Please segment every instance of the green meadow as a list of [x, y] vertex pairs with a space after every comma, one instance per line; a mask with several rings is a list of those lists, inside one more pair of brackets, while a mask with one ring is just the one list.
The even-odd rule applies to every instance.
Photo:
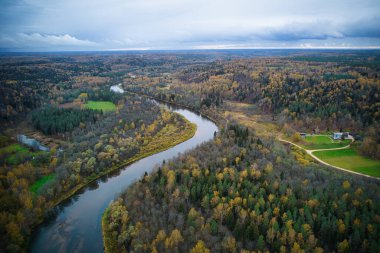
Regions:
[[15, 143], [10, 145], [9, 145], [0, 149], [0, 160], [4, 160], [7, 164], [12, 165], [16, 165], [27, 159], [31, 157], [40, 155], [44, 153], [43, 151], [35, 151], [37, 152], [32, 151], [28, 148], [21, 145], [22, 144]]
[[38, 193], [42, 186], [43, 186], [47, 183], [55, 179], [55, 174], [51, 174], [42, 177], [35, 182], [30, 186], [30, 191], [36, 194]]
[[116, 109], [116, 105], [113, 103], [109, 101], [88, 101], [85, 105], [86, 108], [94, 110], [101, 110], [104, 112], [115, 111]]
[[325, 149], [338, 148], [346, 146], [350, 144], [351, 140], [334, 140], [328, 136], [308, 136], [303, 139], [303, 141], [304, 141], [302, 145], [305, 149], [311, 150], [318, 149]]
[[344, 168], [345, 169], [353, 171], [380, 178], [380, 161], [364, 157], [359, 154], [352, 148], [337, 150], [323, 151], [316, 151], [312, 153], [322, 160], [332, 165]]

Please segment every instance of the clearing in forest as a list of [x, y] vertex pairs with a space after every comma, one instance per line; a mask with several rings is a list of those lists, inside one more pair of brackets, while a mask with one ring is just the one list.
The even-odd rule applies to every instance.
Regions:
[[309, 135], [304, 138], [304, 143], [300, 145], [308, 150], [319, 149], [324, 149], [339, 148], [347, 146], [351, 143], [351, 139], [339, 140], [333, 140], [330, 136], [326, 135]]
[[330, 165], [334, 167], [359, 173], [375, 177], [380, 178], [380, 161], [365, 157], [357, 153], [350, 145], [352, 141], [351, 139], [341, 140], [333, 140], [330, 135], [309, 135], [302, 139], [298, 142], [294, 143], [290, 140], [283, 140], [280, 138], [281, 134], [278, 124], [277, 126], [269, 114], [264, 114], [257, 109], [255, 105], [243, 103], [227, 101], [224, 106], [224, 116], [228, 119], [235, 120], [244, 125], [255, 130], [256, 134], [260, 135], [277, 137], [281, 140], [292, 144], [304, 151], [314, 159], [324, 162], [326, 165]]
[[380, 161], [364, 157], [359, 154], [352, 148], [345, 149], [329, 150], [321, 151], [317, 151], [313, 152], [313, 155], [326, 162], [334, 166], [340, 167], [348, 170], [368, 175], [380, 178]]
[[104, 112], [115, 111], [116, 109], [116, 105], [113, 103], [109, 101], [87, 101], [89, 102], [85, 104], [85, 107], [94, 110], [101, 110]]

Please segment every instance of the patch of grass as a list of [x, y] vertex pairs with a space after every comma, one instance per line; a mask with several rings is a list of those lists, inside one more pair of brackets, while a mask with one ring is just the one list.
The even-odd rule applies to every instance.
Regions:
[[45, 152], [41, 151], [34, 152], [29, 149], [29, 148], [25, 147], [20, 144], [16, 143], [7, 146], [0, 149], [0, 161], [2, 162], [6, 161], [5, 162], [10, 165], [16, 165], [22, 162], [26, 159], [30, 158], [34, 156], [37, 156]]
[[29, 150], [25, 147], [17, 143], [15, 143], [0, 149], [0, 155], [12, 154], [13, 153], [25, 151], [27, 151]]
[[86, 108], [94, 110], [102, 110], [103, 112], [114, 111], [116, 110], [116, 105], [113, 103], [109, 101], [88, 101], [85, 105]]
[[38, 192], [41, 188], [43, 186], [47, 183], [55, 179], [55, 174], [51, 174], [42, 177], [35, 182], [35, 183], [30, 186], [30, 191], [34, 193], [35, 194], [39, 193]]
[[308, 136], [303, 139], [304, 143], [300, 145], [302, 146], [306, 149], [312, 150], [313, 149], [323, 149], [338, 148], [346, 146], [350, 144], [351, 140], [334, 140], [328, 136]]
[[344, 168], [353, 171], [380, 178], [380, 161], [368, 158], [360, 155], [352, 148], [337, 150], [325, 151], [317, 151], [312, 153], [322, 160], [332, 165]]

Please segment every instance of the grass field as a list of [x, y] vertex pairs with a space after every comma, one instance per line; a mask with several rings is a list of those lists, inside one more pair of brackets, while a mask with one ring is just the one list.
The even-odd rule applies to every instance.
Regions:
[[16, 165], [20, 163], [24, 160], [33, 156], [36, 156], [43, 153], [43, 151], [39, 151], [35, 152], [32, 151], [28, 148], [21, 145], [17, 143], [15, 143], [8, 146], [4, 147], [0, 149], [0, 160], [4, 161], [4, 159], [6, 163], [10, 165]]
[[30, 191], [36, 194], [37, 194], [40, 188], [48, 182], [54, 180], [55, 176], [55, 174], [51, 174], [42, 177], [35, 182], [35, 183], [30, 186]]
[[103, 112], [114, 111], [116, 110], [116, 105], [114, 103], [107, 101], [88, 101], [88, 103], [84, 105], [86, 106], [84, 107], [95, 110], [102, 110]]
[[351, 140], [333, 140], [328, 136], [308, 136], [303, 139], [304, 143], [300, 145], [302, 146], [306, 149], [312, 150], [313, 149], [323, 149], [338, 148], [346, 146], [350, 144]]
[[326, 151], [317, 151], [312, 153], [322, 160], [332, 165], [344, 168], [353, 171], [361, 173], [380, 178], [380, 161], [364, 157], [359, 154], [351, 148], [346, 149]]

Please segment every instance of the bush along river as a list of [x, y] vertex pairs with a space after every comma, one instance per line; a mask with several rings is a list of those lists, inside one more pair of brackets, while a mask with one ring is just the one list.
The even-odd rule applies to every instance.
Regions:
[[145, 172], [150, 172], [164, 161], [173, 158], [179, 154], [189, 150], [204, 142], [211, 140], [214, 136], [214, 132], [218, 131], [217, 126], [209, 120], [189, 110], [177, 107], [165, 106], [169, 109], [182, 115], [188, 120], [198, 126], [195, 135], [190, 139], [167, 150], [142, 159], [116, 172], [99, 179], [95, 181], [67, 200], [58, 205], [54, 210], [54, 214], [49, 218], [35, 230], [29, 250], [34, 253], [53, 252], [103, 252], [103, 245], [101, 227], [101, 222], [102, 214], [110, 203], [126, 188], [131, 184], [142, 177]]

